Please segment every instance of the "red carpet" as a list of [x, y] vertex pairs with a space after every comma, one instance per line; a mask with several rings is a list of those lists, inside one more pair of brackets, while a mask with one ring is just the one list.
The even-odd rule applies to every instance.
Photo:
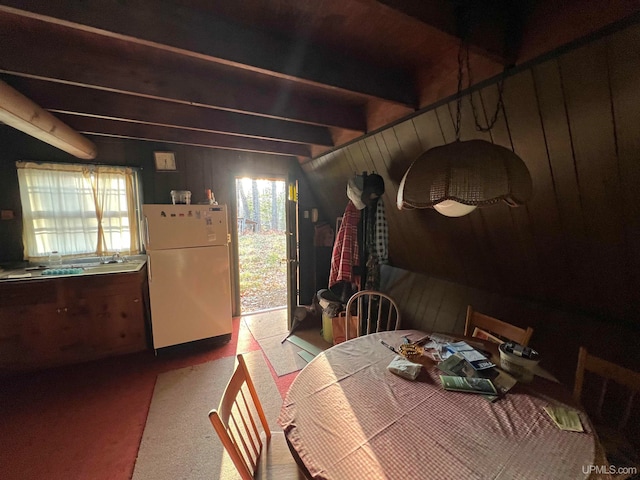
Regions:
[[[162, 372], [234, 355], [238, 352], [258, 350], [260, 346], [245, 328], [240, 328], [240, 318], [233, 320], [234, 331], [229, 343], [216, 347], [200, 345], [178, 348], [174, 351], [161, 352], [157, 357], [151, 351], [33, 373], [3, 380], [0, 395], [0, 476], [5, 480], [44, 479], [55, 480], [93, 479], [125, 480], [131, 478], [157, 375]], [[277, 378], [272, 369], [272, 374], [283, 396], [298, 372]]]

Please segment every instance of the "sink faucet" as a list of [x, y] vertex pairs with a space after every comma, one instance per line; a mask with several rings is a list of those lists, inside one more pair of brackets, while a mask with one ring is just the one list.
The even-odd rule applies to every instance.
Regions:
[[122, 263], [126, 260], [119, 254], [121, 253], [117, 252], [110, 257], [104, 256], [101, 259], [100, 263], [103, 264]]

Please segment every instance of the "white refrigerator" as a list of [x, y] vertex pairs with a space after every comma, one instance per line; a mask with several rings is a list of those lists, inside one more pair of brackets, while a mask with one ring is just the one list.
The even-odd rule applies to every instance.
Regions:
[[148, 259], [148, 280], [149, 286], [153, 345], [156, 349], [232, 333], [232, 314], [229, 258], [229, 241], [226, 205], [143, 205], [144, 240]]

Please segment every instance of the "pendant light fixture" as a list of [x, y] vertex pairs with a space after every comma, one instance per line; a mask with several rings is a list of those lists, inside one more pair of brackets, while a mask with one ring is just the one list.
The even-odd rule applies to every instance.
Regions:
[[[471, 89], [471, 76], [469, 62], [468, 43], [461, 39], [458, 55], [458, 82], [455, 126], [456, 140], [451, 143], [429, 149], [420, 155], [412, 164], [403, 176], [398, 190], [397, 205], [399, 209], [422, 208], [433, 208], [444, 216], [459, 217], [468, 214], [477, 208], [495, 204], [502, 201], [513, 207], [523, 205], [532, 195], [532, 182], [530, 174], [524, 162], [511, 150], [484, 140], [460, 141], [460, 129], [464, 55], [466, 49], [468, 88]], [[495, 113], [485, 127], [480, 125], [473, 101], [472, 93], [469, 94], [477, 130], [488, 132], [494, 126], [502, 106], [503, 77], [498, 84], [499, 98]]]

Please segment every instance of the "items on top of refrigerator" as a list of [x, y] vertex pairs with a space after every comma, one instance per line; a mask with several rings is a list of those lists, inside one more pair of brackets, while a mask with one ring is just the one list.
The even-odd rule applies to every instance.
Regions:
[[172, 204], [191, 204], [191, 191], [187, 191], [171, 190]]
[[206, 189], [205, 191], [206, 201], [205, 203], [212, 205], [217, 205], [218, 203], [215, 198], [215, 196], [211, 189]]

